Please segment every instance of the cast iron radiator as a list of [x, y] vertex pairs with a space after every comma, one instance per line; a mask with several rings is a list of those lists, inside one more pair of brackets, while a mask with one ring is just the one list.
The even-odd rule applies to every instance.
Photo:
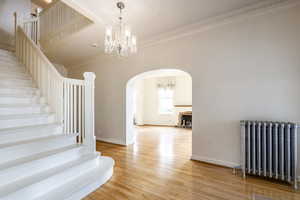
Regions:
[[294, 123], [284, 122], [256, 121], [241, 121], [241, 166], [244, 178], [248, 174], [272, 178], [284, 181], [294, 185], [294, 188], [297, 189], [297, 124]]

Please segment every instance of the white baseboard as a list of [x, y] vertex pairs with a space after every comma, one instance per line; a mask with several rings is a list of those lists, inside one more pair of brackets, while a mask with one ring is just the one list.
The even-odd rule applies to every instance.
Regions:
[[214, 159], [200, 156], [196, 155], [192, 155], [191, 159], [194, 160], [208, 163], [216, 165], [225, 166], [225, 167], [234, 168], [240, 165], [239, 163], [235, 163], [221, 160]]
[[[214, 159], [209, 158], [196, 155], [192, 155], [191, 159], [197, 161], [199, 161], [212, 164], [216, 165], [223, 166], [231, 168], [235, 168], [236, 167], [241, 165], [238, 163], [236, 163], [225, 161]], [[300, 176], [298, 176], [298, 181], [300, 184]]]
[[101, 141], [114, 144], [122, 145], [126, 146], [126, 143], [118, 139], [112, 138], [104, 138], [96, 136], [96, 140], [99, 141]]

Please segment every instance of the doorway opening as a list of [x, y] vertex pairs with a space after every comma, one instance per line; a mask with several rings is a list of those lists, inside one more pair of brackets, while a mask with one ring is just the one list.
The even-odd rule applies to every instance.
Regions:
[[[184, 134], [188, 136], [185, 143], [189, 143], [189, 149], [191, 149], [192, 133], [192, 79], [191, 75], [183, 71], [175, 69], [160, 69], [139, 74], [128, 81], [126, 89], [126, 145], [134, 144], [140, 140], [144, 140], [146, 135], [149, 140], [155, 140], [162, 146], [158, 149], [164, 149], [166, 153], [170, 150], [172, 143], [180, 142], [176, 140], [182, 140]], [[155, 135], [160, 137], [160, 139], [153, 139]], [[167, 148], [166, 146], [162, 147], [163, 143], [168, 143]]]

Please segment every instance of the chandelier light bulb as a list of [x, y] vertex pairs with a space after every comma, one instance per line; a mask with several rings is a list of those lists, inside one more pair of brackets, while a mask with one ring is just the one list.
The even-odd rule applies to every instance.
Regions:
[[132, 44], [135, 45], [137, 44], [137, 40], [136, 36], [132, 36]]
[[106, 36], [110, 36], [111, 38], [112, 34], [112, 26], [111, 28], [110, 26], [106, 28]]
[[132, 37], [131, 44], [132, 42], [131, 49], [132, 54], [133, 53], [137, 53], [137, 40], [136, 36], [133, 35]]
[[126, 37], [131, 37], [131, 33], [130, 28], [126, 27], [125, 34]]

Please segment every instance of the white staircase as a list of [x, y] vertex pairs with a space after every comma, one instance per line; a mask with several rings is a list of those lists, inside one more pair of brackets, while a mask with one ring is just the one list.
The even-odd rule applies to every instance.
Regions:
[[[84, 197], [107, 181], [112, 175], [113, 171], [114, 161], [110, 158], [102, 156], [98, 153], [92, 150], [94, 147], [89, 146], [93, 141], [93, 136], [89, 136], [86, 130], [84, 137], [81, 132], [77, 133], [77, 130], [84, 130], [77, 128], [67, 128], [66, 120], [57, 120], [56, 114], [47, 102], [48, 100], [42, 96], [37, 84], [31, 77], [28, 72], [28, 67], [20, 63], [14, 54], [8, 51], [0, 50], [0, 200], [76, 200]], [[89, 119], [94, 120], [86, 115], [85, 120]], [[74, 123], [80, 120], [75, 118]], [[67, 132], [67, 130], [73, 130], [73, 132]], [[88, 124], [85, 124], [87, 130]]]

